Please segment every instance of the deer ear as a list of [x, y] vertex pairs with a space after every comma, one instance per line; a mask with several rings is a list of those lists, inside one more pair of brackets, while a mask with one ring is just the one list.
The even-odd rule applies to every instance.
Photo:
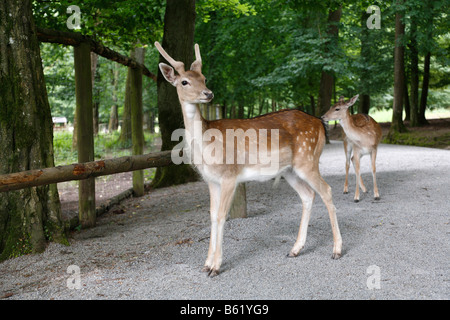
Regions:
[[359, 94], [357, 94], [357, 95], [353, 97], [347, 102], [346, 107], [350, 107], [351, 106], [355, 103], [359, 96]]
[[161, 69], [162, 74], [166, 80], [174, 86], [176, 86], [177, 82], [177, 77], [173, 68], [170, 66], [164, 63], [160, 63], [159, 65], [160, 71]]

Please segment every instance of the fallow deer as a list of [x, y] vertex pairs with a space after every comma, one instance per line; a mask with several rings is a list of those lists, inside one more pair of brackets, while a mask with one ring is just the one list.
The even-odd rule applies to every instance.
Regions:
[[[380, 199], [376, 178], [376, 164], [377, 148], [381, 140], [382, 132], [380, 125], [371, 117], [365, 114], [357, 114], [351, 115], [348, 109], [355, 103], [359, 95], [357, 95], [346, 102], [342, 96], [341, 96], [338, 102], [329, 109], [329, 111], [322, 116], [323, 121], [340, 120], [340, 124], [343, 130], [343, 141], [346, 158], [346, 164], [345, 166], [346, 172], [344, 188], [344, 193], [348, 193], [348, 177], [350, 162], [350, 157], [355, 170], [356, 178], [356, 189], [354, 199], [355, 202], [359, 202], [360, 198], [359, 185], [365, 194], [367, 191], [360, 174], [360, 160], [363, 155], [370, 154], [372, 168], [374, 195], [374, 200]], [[353, 150], [353, 157], [351, 155]]]
[[[175, 60], [166, 53], [159, 43], [155, 41], [155, 46], [171, 66], [160, 62], [159, 67], [165, 79], [176, 88], [181, 106], [186, 132], [185, 142], [187, 146], [183, 151], [188, 152], [193, 159], [194, 165], [208, 185], [210, 194], [210, 206], [211, 228], [209, 249], [203, 270], [210, 276], [218, 275], [222, 261], [222, 247], [225, 221], [238, 183], [248, 181], [264, 181], [283, 176], [301, 198], [303, 206], [299, 231], [295, 244], [287, 256], [296, 257], [305, 244], [308, 224], [315, 192], [319, 194], [326, 206], [330, 217], [334, 243], [332, 258], [337, 259], [342, 255], [342, 241], [332, 197], [331, 187], [322, 179], [319, 170], [319, 160], [325, 141], [325, 130], [321, 120], [298, 110], [284, 110], [248, 119], [225, 119], [210, 121], [203, 119], [198, 104], [210, 102], [213, 97], [213, 92], [206, 87], [199, 47], [195, 45], [195, 59], [189, 70], [185, 70], [183, 63]], [[205, 153], [213, 144], [215, 148], [214, 162], [205, 158]], [[235, 146], [233, 134], [229, 140], [229, 135], [236, 132], [246, 132]], [[257, 153], [264, 150], [273, 163], [266, 162], [268, 157]], [[239, 161], [239, 158], [251, 159], [255, 161]], [[271, 134], [266, 134], [269, 129]]]

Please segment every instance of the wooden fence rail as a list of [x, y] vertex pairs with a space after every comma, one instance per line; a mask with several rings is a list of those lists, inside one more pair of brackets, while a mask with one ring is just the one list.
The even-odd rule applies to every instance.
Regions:
[[81, 180], [105, 175], [109, 175], [124, 172], [147, 169], [148, 168], [166, 166], [172, 164], [171, 157], [171, 151], [158, 152], [141, 155], [126, 156], [117, 158], [81, 163], [26, 171], [2, 175], [0, 175], [0, 192], [4, 192], [42, 185], [74, 180]]

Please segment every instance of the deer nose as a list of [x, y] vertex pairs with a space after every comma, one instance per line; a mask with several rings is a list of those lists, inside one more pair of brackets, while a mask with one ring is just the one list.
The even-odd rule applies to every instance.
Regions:
[[211, 99], [209, 100], [213, 99], [214, 95], [212, 91], [206, 90], [204, 90], [203, 93], [207, 98], [207, 99]]

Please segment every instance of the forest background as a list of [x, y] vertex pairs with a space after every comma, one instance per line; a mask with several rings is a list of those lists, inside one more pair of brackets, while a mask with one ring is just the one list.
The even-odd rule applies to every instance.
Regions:
[[[298, 108], [319, 117], [330, 105], [320, 101], [325, 94], [333, 104], [342, 95], [347, 98], [360, 93], [359, 105], [352, 111], [365, 113], [393, 108], [394, 94], [394, 51], [396, 42], [395, 13], [401, 12], [405, 35], [397, 41], [404, 47], [404, 120], [413, 120], [412, 125], [424, 124], [420, 119], [421, 96], [424, 89], [424, 78], [428, 77], [428, 94], [425, 105], [428, 110], [449, 108], [450, 78], [449, 56], [450, 39], [448, 14], [449, 1], [409, 0], [402, 3], [387, 1], [327, 1], [197, 0], [196, 5], [195, 30], [194, 39], [201, 47], [208, 87], [215, 93], [214, 104], [222, 107], [225, 117], [246, 118], [285, 108]], [[145, 66], [157, 74], [158, 53], [152, 44], [162, 38], [165, 0], [117, 1], [91, 0], [80, 3], [81, 25], [75, 31], [90, 36], [116, 51], [132, 57], [135, 46], [145, 47]], [[105, 131], [111, 132], [126, 125], [124, 106], [126, 87], [127, 69], [99, 56], [96, 65], [94, 87], [94, 104], [97, 124]], [[73, 48], [41, 42], [41, 52], [52, 116], [64, 116], [73, 124], [75, 107]], [[71, 15], [66, 11], [72, 1], [34, 1], [34, 16], [38, 26], [67, 31], [66, 21]], [[153, 132], [158, 124], [157, 90], [153, 80], [144, 76], [144, 115], [146, 128]], [[375, 26], [375, 18], [379, 19], [379, 27]]]

